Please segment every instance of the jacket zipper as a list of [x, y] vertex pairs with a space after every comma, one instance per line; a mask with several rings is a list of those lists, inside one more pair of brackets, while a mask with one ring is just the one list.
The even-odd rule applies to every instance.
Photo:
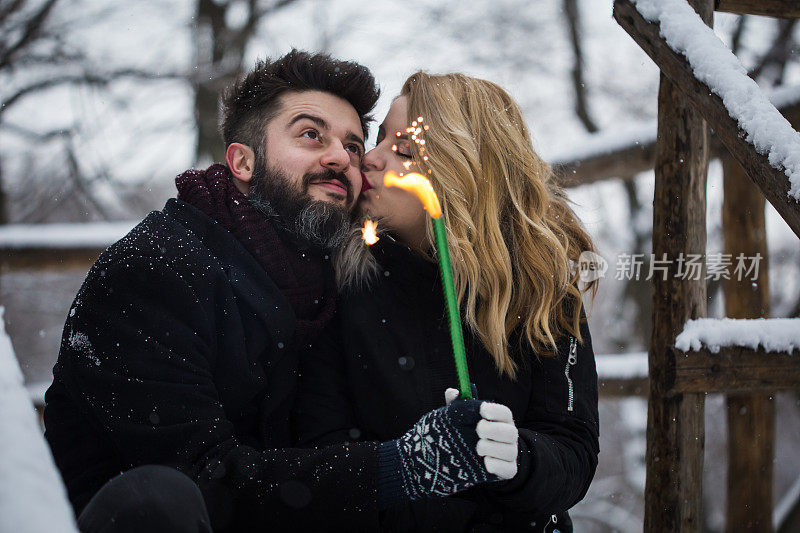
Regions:
[[567, 362], [565, 369], [565, 374], [568, 385], [568, 403], [567, 410], [571, 412], [574, 410], [574, 385], [569, 373], [570, 371], [570, 367], [575, 365], [577, 362], [577, 341], [574, 336], [570, 336], [570, 347]]
[[552, 531], [552, 533], [557, 533], [560, 531], [557, 529], [557, 523], [558, 519], [556, 515], [554, 514], [553, 514], [548, 521], [543, 530], [543, 533], [551, 533], [551, 532], [548, 532], [548, 528], [551, 524], [555, 527]]

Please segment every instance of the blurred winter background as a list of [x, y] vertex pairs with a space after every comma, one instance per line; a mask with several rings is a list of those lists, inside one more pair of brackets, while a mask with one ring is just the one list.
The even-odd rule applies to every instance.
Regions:
[[[133, 3], [91, 0], [1, 0], [0, 5], [0, 224], [138, 220], [174, 195], [173, 177], [184, 169], [220, 160], [224, 150], [217, 131], [217, 92], [259, 57], [282, 54], [292, 47], [326, 51], [338, 57], [357, 60], [372, 69], [384, 92], [375, 115], [380, 120], [406, 77], [416, 69], [463, 72], [493, 80], [508, 89], [524, 109], [537, 149], [549, 161], [570, 161], [593, 143], [653, 136], [659, 73], [653, 64], [611, 17], [612, 0], [353, 1], [349, 0], [141, 0]], [[653, 173], [647, 170], [628, 180], [615, 179], [569, 188], [570, 197], [610, 266], [592, 309], [590, 321], [596, 354], [646, 351], [650, 328], [650, 282], [615, 280], [617, 255], [651, 252]], [[646, 399], [634, 396], [601, 398], [601, 463], [588, 496], [573, 511], [577, 531], [641, 531], [643, 507]], [[89, 265], [76, 262], [55, 267], [4, 268], [0, 273], [0, 305], [5, 306], [6, 325], [28, 383], [48, 381], [57, 353], [63, 319]], [[794, 21], [715, 14], [715, 31], [733, 49], [763, 88], [800, 85], [800, 27]], [[800, 247], [791, 231], [768, 205], [767, 220], [772, 317], [800, 316]], [[705, 530], [722, 530], [725, 513], [725, 402], [721, 396], [706, 398]], [[775, 494], [776, 505], [800, 476], [800, 462], [795, 451], [800, 439], [800, 402], [796, 393], [777, 394]], [[708, 253], [721, 251], [722, 165], [712, 160], [708, 184]], [[722, 316], [721, 282], [709, 281], [709, 316]]]

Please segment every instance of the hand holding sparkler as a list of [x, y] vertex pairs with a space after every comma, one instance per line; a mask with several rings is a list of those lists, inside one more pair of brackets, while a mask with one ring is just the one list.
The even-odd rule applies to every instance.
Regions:
[[[476, 448], [478, 455], [483, 457], [487, 472], [497, 475], [501, 479], [511, 479], [517, 474], [518, 441], [519, 433], [513, 419], [513, 414], [507, 406], [498, 403], [482, 402], [479, 411], [482, 418], [476, 426], [476, 431], [479, 438]], [[459, 390], [451, 388], [445, 390], [446, 405], [450, 405], [459, 395]]]

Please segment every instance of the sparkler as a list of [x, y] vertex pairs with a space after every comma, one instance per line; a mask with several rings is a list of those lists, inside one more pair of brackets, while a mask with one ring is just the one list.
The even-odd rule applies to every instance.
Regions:
[[377, 235], [377, 222], [370, 220], [366, 220], [364, 227], [361, 231], [362, 231], [363, 239], [367, 245], [372, 245], [376, 243], [379, 239]]
[[428, 179], [422, 175], [414, 172], [399, 176], [390, 170], [384, 177], [384, 185], [398, 187], [413, 193], [418, 197], [431, 217], [439, 260], [439, 266], [450, 328], [451, 340], [461, 395], [464, 399], [472, 399], [469, 375], [464, 346], [462, 327], [455, 292], [451, 263], [446, 234], [446, 230], [442, 216], [441, 205]]
[[[441, 205], [428, 179], [419, 173], [411, 172], [400, 175], [388, 170], [384, 177], [384, 185], [401, 188], [415, 194], [420, 200], [431, 218], [434, 231], [439, 266], [450, 329], [451, 341], [461, 397], [465, 399], [472, 399], [472, 394], [464, 345], [462, 328], [453, 279], [453, 274], [444, 222], [442, 218]], [[429, 160], [425, 154], [425, 145], [424, 132], [430, 128], [427, 124], [423, 125], [423, 117], [419, 117], [405, 131], [419, 147], [420, 156], [424, 162]], [[370, 245], [378, 241], [375, 232], [377, 223], [367, 220], [362, 231], [366, 243]], [[410, 169], [412, 162], [408, 160], [402, 164], [406, 170]], [[401, 136], [401, 132], [396, 132], [397, 137]], [[396, 151], [396, 145], [391, 148]]]

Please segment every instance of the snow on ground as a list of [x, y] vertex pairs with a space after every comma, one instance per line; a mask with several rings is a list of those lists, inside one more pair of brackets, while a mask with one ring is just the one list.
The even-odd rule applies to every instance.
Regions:
[[623, 379], [646, 378], [648, 375], [648, 352], [633, 352], [635, 353], [618, 354], [596, 355], [596, 361], [597, 371], [599, 379]]
[[754, 349], [761, 347], [768, 352], [792, 353], [794, 349], [800, 348], [800, 319], [781, 318], [777, 319], [732, 319], [728, 318], [716, 319], [703, 318], [687, 321], [683, 331], [676, 338], [675, 346], [682, 351], [698, 350], [705, 346], [716, 354], [722, 346], [739, 346]]
[[753, 144], [758, 152], [767, 156], [771, 166], [786, 173], [790, 181], [789, 196], [800, 202], [800, 136], [770, 102], [736, 57], [720, 40], [712, 30], [702, 22], [694, 10], [683, 0], [631, 0], [643, 17], [660, 25], [660, 32], [671, 48], [686, 57], [696, 77], [704, 83], [721, 98], [730, 116], [736, 120], [740, 128], [745, 132], [747, 141]]
[[42, 248], [54, 248], [58, 249], [73, 248], [106, 248], [124, 236], [135, 226], [137, 222], [124, 222], [67, 223], [45, 224], [17, 224], [0, 226], [0, 248], [9, 249]]
[[27, 391], [23, 386], [23, 379], [9, 338], [5, 332], [2, 318], [4, 309], [0, 306], [0, 531], [19, 533], [53, 533], [77, 531], [71, 507], [67, 499], [66, 492], [38, 425], [35, 413]]

